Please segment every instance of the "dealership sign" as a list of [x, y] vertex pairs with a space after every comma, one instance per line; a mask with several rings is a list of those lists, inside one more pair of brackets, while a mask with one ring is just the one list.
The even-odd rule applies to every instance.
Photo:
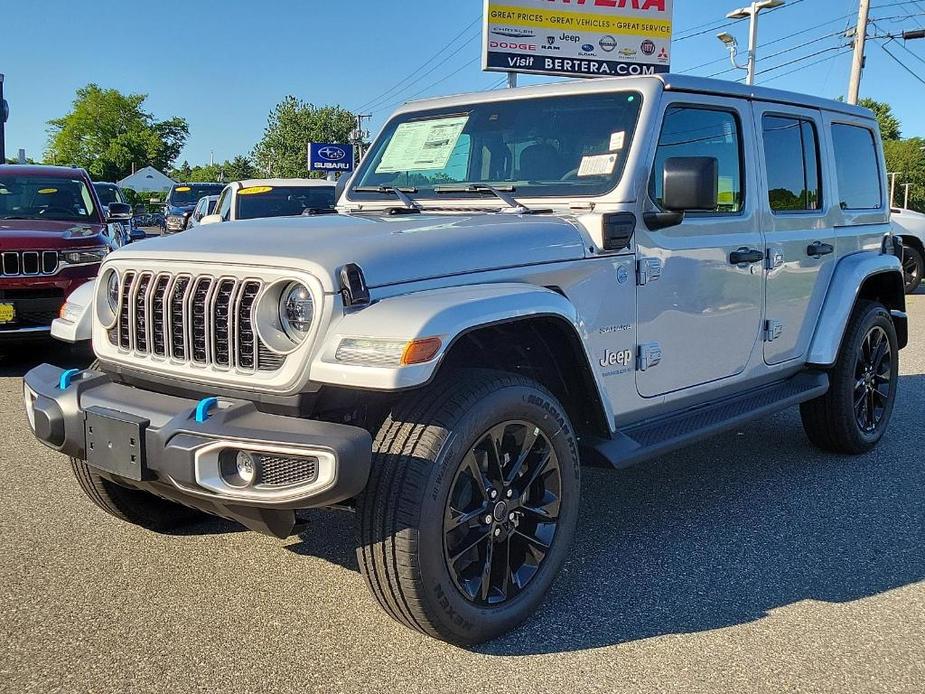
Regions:
[[483, 68], [487, 70], [584, 77], [610, 77], [662, 73], [670, 70], [673, 0], [485, 0], [485, 20], [483, 44]]
[[308, 157], [309, 171], [313, 172], [336, 173], [351, 173], [354, 169], [354, 145], [313, 143], [308, 146]]

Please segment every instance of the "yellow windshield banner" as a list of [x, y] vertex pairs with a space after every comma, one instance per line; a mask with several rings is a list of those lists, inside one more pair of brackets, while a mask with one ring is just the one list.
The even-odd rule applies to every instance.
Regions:
[[176, 193], [177, 192], [188, 192], [192, 189], [188, 186], [182, 186], [180, 187], [175, 188]]
[[255, 195], [264, 194], [272, 191], [274, 187], [268, 186], [254, 186], [256, 187], [243, 188], [237, 193], [240, 195]]
[[38, 190], [37, 193], [43, 195], [47, 195], [56, 193], [59, 190], [56, 188], [44, 188]]

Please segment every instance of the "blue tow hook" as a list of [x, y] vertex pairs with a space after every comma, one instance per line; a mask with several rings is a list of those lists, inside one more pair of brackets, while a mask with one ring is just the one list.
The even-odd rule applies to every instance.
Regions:
[[67, 389], [71, 384], [74, 377], [78, 375], [81, 371], [80, 369], [70, 369], [61, 373], [59, 380], [59, 389], [63, 391]]
[[219, 402], [218, 398], [214, 397], [208, 397], [200, 400], [195, 409], [195, 421], [198, 423], [203, 423], [207, 421], [211, 410], [217, 406]]

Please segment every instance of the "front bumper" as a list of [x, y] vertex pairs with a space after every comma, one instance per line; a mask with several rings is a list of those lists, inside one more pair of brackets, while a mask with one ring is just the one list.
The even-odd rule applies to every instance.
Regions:
[[[88, 461], [100, 474], [124, 486], [140, 489], [242, 523], [249, 528], [280, 537], [289, 536], [295, 524], [295, 510], [339, 504], [360, 494], [369, 476], [372, 444], [370, 433], [357, 427], [262, 413], [250, 401], [221, 398], [209, 410], [201, 406], [204, 402], [161, 394], [116, 383], [105, 373], [89, 370], [73, 374], [46, 363], [29, 371], [23, 379], [27, 413], [33, 433], [42, 443], [68, 456]], [[272, 456], [277, 469], [290, 457], [294, 461], [316, 461], [316, 475], [302, 483], [274, 489], [240, 488], [225, 483], [220, 461], [239, 451]], [[121, 431], [133, 431], [131, 442]], [[117, 421], [114, 429], [107, 428], [112, 421]]]

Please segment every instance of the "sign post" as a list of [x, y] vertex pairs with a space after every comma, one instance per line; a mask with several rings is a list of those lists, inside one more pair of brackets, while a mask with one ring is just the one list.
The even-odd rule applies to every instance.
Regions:
[[488, 71], [515, 72], [574, 77], [609, 77], [648, 75], [670, 71], [673, 0], [485, 0], [483, 40], [483, 69]]
[[327, 174], [328, 180], [334, 180], [337, 173], [348, 174], [353, 172], [355, 164], [354, 144], [309, 143], [308, 148], [308, 168], [310, 172], [321, 172]]

